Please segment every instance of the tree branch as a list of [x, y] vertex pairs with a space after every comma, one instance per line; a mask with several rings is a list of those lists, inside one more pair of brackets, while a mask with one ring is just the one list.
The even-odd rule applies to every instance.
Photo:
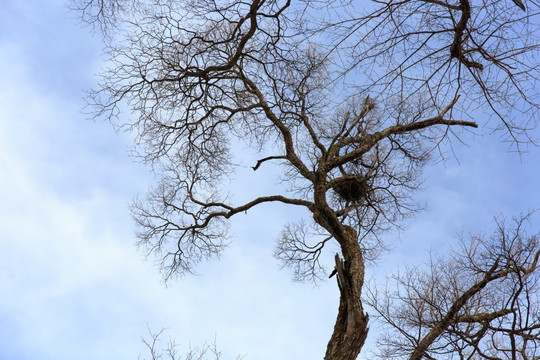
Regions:
[[253, 167], [252, 167], [255, 172], [263, 162], [271, 160], [280, 159], [285, 159], [286, 161], [287, 157], [285, 156], [270, 156], [265, 158], [264, 158], [257, 161], [256, 165]]

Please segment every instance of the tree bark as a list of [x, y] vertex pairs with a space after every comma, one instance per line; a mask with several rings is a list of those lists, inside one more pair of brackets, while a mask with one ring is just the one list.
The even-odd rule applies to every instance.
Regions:
[[326, 354], [323, 360], [355, 360], [360, 352], [363, 346], [368, 333], [368, 315], [364, 314], [360, 296], [364, 280], [364, 263], [362, 253], [359, 245], [356, 240], [355, 232], [352, 228], [348, 228], [347, 244], [341, 244], [344, 258], [344, 260], [340, 258], [338, 254], [335, 255], [338, 286], [340, 290], [340, 300], [338, 314], [333, 334], [328, 344]]
[[[335, 257], [337, 280], [340, 291], [340, 300], [337, 317], [333, 333], [328, 344], [324, 360], [356, 360], [364, 344], [368, 331], [368, 315], [364, 314], [361, 299], [361, 294], [364, 282], [365, 268], [362, 250], [357, 240], [357, 231], [353, 228], [340, 222], [335, 213], [328, 205], [326, 201], [326, 190], [325, 186], [326, 172], [320, 171], [314, 177], [316, 183], [315, 187], [314, 200], [315, 205], [313, 213], [314, 220], [331, 234], [340, 245], [342, 259], [338, 253]], [[325, 165], [321, 164], [320, 169], [326, 169]]]

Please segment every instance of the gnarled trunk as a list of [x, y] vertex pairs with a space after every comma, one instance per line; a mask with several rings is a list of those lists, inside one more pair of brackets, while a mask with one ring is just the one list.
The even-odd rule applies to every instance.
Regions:
[[[368, 316], [363, 312], [361, 296], [365, 272], [363, 254], [357, 239], [357, 231], [353, 228], [340, 222], [335, 213], [328, 206], [326, 202], [326, 189], [320, 185], [315, 187], [315, 194], [314, 199], [317, 207], [313, 213], [314, 220], [334, 236], [340, 246], [343, 259], [337, 253], [335, 258], [337, 279], [340, 292], [340, 301], [337, 318], [332, 336], [328, 344], [324, 360], [355, 360], [363, 347], [368, 331]], [[325, 174], [321, 173], [315, 178], [319, 184], [324, 184]]]
[[356, 241], [355, 237], [349, 237], [347, 244], [341, 244], [345, 259], [343, 260], [336, 253], [336, 267], [338, 284], [340, 291], [340, 301], [337, 319], [332, 336], [328, 344], [324, 360], [355, 360], [363, 347], [368, 331], [368, 315], [364, 314], [360, 296], [364, 280], [364, 263], [360, 247]]

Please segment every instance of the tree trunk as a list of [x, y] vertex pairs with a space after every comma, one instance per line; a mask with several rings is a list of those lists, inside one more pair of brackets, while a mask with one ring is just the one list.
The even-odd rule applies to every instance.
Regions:
[[323, 360], [355, 360], [363, 347], [368, 331], [368, 315], [364, 314], [360, 297], [364, 279], [364, 263], [360, 247], [356, 241], [356, 237], [349, 238], [348, 244], [342, 244], [342, 249], [345, 260], [343, 260], [336, 254], [336, 261], [337, 279], [340, 292], [340, 301], [338, 314], [333, 334], [328, 344], [326, 354]]
[[[340, 222], [335, 213], [331, 210], [326, 202], [326, 187], [318, 184], [315, 188], [314, 200], [316, 207], [313, 212], [314, 220], [334, 236], [341, 248], [343, 259], [337, 253], [335, 257], [337, 280], [340, 291], [340, 301], [337, 319], [334, 327], [334, 331], [328, 344], [324, 360], [356, 360], [364, 344], [368, 331], [368, 316], [363, 311], [361, 299], [361, 295], [365, 274], [363, 254], [357, 239], [357, 233], [355, 229]], [[316, 183], [325, 185], [326, 173], [322, 172], [316, 174]]]

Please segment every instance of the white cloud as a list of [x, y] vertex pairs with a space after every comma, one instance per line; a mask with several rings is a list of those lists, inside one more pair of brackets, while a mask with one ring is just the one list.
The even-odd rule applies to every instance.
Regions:
[[[145, 173], [125, 156], [126, 139], [113, 133], [108, 124], [86, 122], [77, 111], [79, 104], [75, 97], [62, 98], [62, 90], [41, 91], [48, 85], [33, 78], [24, 49], [16, 43], [4, 41], [0, 49], [3, 68], [10, 77], [5, 80], [12, 86], [0, 88], [0, 226], [2, 230], [0, 260], [2, 267], [0, 285], [6, 294], [0, 302], [0, 316], [10, 329], [0, 354], [16, 358], [70, 359], [77, 353], [77, 359], [134, 359], [142, 349], [138, 340], [146, 334], [146, 322], [153, 330], [168, 326], [182, 345], [197, 345], [216, 336], [221, 349], [232, 356], [247, 353], [251, 359], [274, 359], [288, 353], [292, 358], [319, 356], [324, 350], [337, 308], [337, 296], [333, 282], [319, 289], [291, 283], [289, 274], [280, 271], [271, 255], [273, 238], [279, 233], [279, 224], [288, 218], [284, 211], [270, 208], [246, 215], [233, 228], [236, 240], [220, 261], [202, 264], [199, 270], [203, 275], [182, 279], [165, 289], [152, 262], [144, 263], [133, 247], [133, 226], [127, 210], [129, 199], [146, 187]], [[262, 218], [265, 224], [256, 224]]]

